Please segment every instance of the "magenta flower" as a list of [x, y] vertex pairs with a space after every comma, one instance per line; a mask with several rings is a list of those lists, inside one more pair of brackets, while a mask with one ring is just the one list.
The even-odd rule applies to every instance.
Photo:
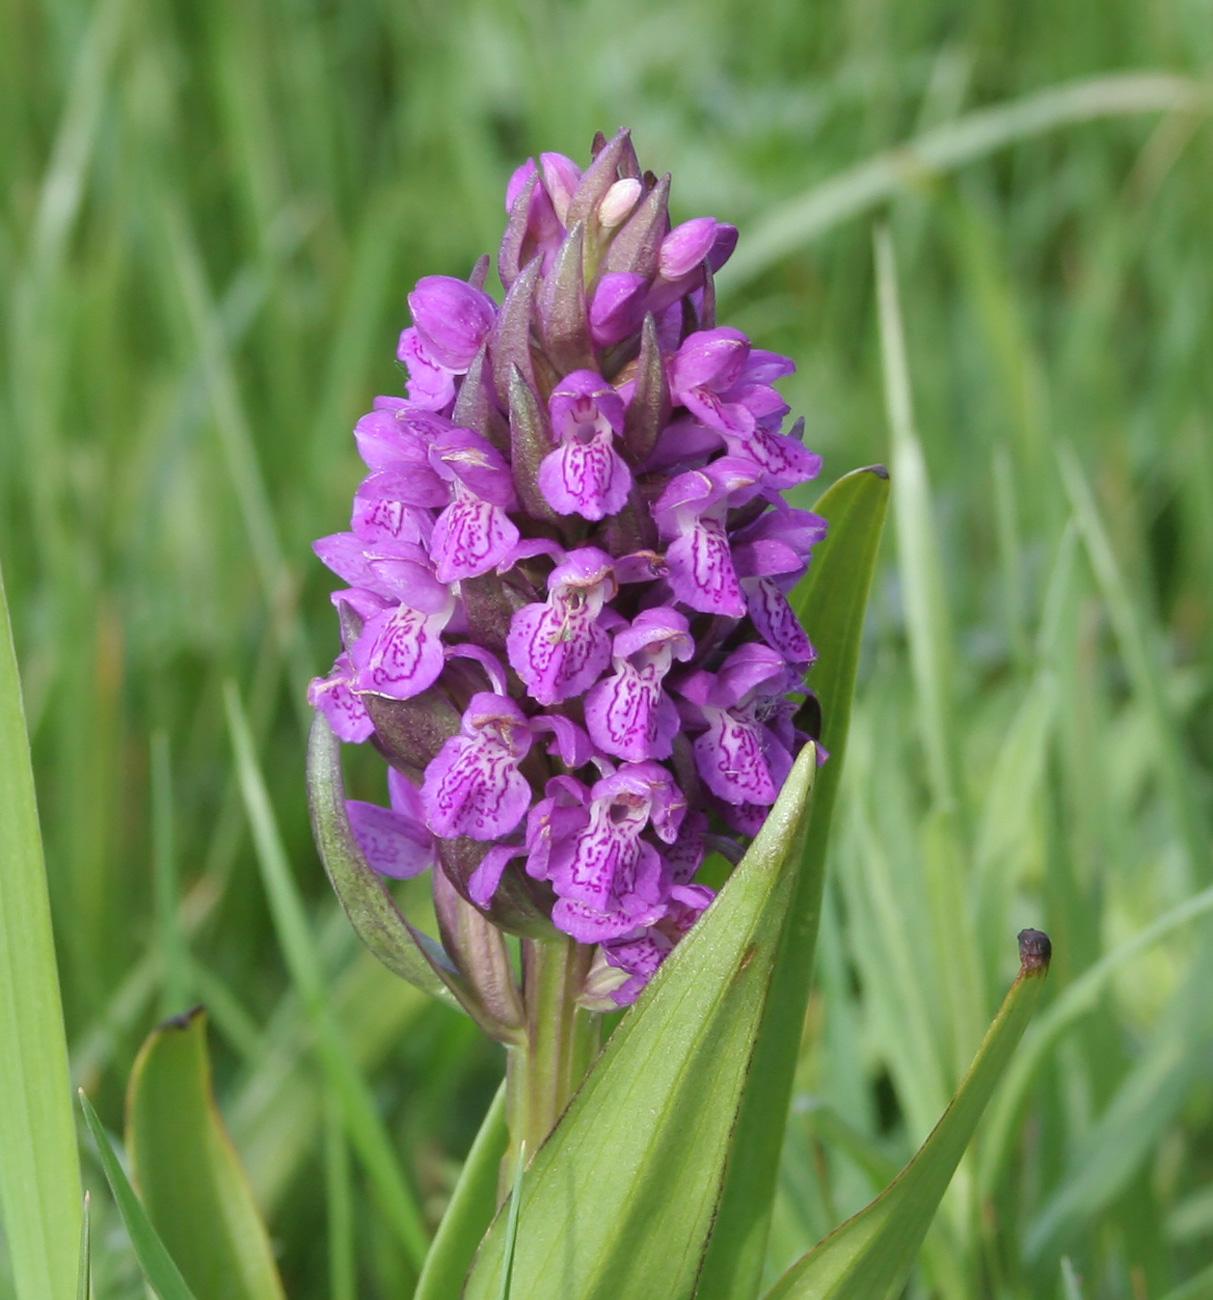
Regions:
[[390, 808], [350, 800], [348, 821], [368, 863], [385, 876], [409, 877], [433, 866], [440, 917], [459, 894], [498, 925], [528, 934], [556, 930], [598, 950], [584, 990], [588, 1005], [630, 1003], [713, 897], [695, 878], [710, 846], [734, 858], [765, 817], [805, 737], [794, 725], [815, 651], [788, 598], [826, 524], [780, 496], [820, 471], [775, 384], [794, 370], [791, 360], [755, 348], [740, 330], [716, 325], [713, 278], [736, 246], [736, 228], [704, 216], [671, 225], [668, 180], [643, 171], [626, 132], [598, 144], [586, 170], [558, 153], [527, 161], [510, 179], [498, 269], [507, 294], [499, 305], [486, 290], [487, 258], [468, 280], [428, 275], [408, 297], [413, 322], [399, 337], [409, 396], [379, 398], [353, 431], [367, 473], [355, 494], [349, 530], [318, 540], [315, 553], [346, 585], [335, 593], [344, 647], [329, 675], [312, 683], [308, 697], [344, 741], [372, 740], [389, 761]]

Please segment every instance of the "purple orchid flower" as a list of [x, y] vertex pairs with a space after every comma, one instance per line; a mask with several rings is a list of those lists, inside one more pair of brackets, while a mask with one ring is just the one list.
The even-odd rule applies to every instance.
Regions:
[[407, 397], [380, 397], [353, 430], [367, 472], [355, 492], [349, 530], [319, 539], [314, 551], [338, 577], [343, 650], [328, 676], [312, 682], [308, 698], [345, 742], [372, 740], [390, 762], [390, 808], [350, 801], [349, 822], [370, 863], [385, 875], [410, 876], [440, 861], [443, 916], [458, 902], [526, 935], [541, 924], [598, 949], [584, 989], [585, 1005], [628, 1004], [711, 901], [712, 892], [695, 879], [709, 844], [735, 861], [766, 815], [801, 743], [793, 699], [816, 655], [791, 596], [825, 530], [824, 520], [786, 504], [781, 494], [816, 477], [820, 467], [775, 385], [795, 369], [790, 359], [756, 349], [739, 329], [716, 325], [713, 280], [735, 248], [737, 229], [707, 216], [671, 225], [669, 180], [642, 169], [626, 131], [597, 141], [588, 167], [553, 152], [528, 161], [510, 178], [498, 270], [508, 293], [500, 305], [485, 291], [487, 259], [466, 279], [426, 276], [408, 297], [412, 319], [397, 351], [408, 370]]
[[570, 373], [553, 391], [548, 403], [554, 437], [560, 445], [543, 459], [538, 472], [538, 486], [549, 503], [561, 515], [577, 514], [588, 520], [598, 520], [618, 512], [626, 502], [632, 485], [632, 474], [613, 444], [624, 427], [624, 404], [618, 393], [599, 375], [586, 369]]
[[610, 637], [600, 623], [605, 605], [616, 589], [611, 556], [596, 547], [585, 547], [572, 552], [549, 574], [547, 602], [528, 605], [513, 616], [507, 644], [509, 661], [535, 700], [547, 706], [581, 694], [596, 680], [610, 660]]
[[597, 682], [586, 695], [585, 716], [590, 737], [602, 752], [633, 762], [670, 758], [679, 723], [676, 707], [663, 690], [663, 682], [675, 659], [683, 663], [692, 657], [695, 647], [686, 617], [667, 606], [641, 611], [629, 627], [615, 634], [612, 650], [613, 676]]

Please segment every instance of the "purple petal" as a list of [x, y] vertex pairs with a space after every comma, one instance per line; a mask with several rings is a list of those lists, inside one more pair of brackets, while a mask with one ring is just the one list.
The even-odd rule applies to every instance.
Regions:
[[396, 879], [407, 879], [418, 875], [434, 863], [433, 838], [425, 827], [389, 809], [360, 801], [348, 800], [346, 807], [354, 837], [370, 866], [379, 873]]
[[550, 152], [540, 154], [540, 164], [544, 184], [551, 199], [557, 218], [564, 223], [570, 201], [580, 182], [582, 173], [580, 169], [571, 159], [564, 155]]
[[313, 679], [308, 688], [308, 702], [323, 713], [334, 733], [342, 740], [349, 743], [361, 743], [370, 737], [374, 730], [373, 724], [361, 700], [350, 690], [353, 671], [349, 656], [343, 653], [339, 656], [329, 677]]
[[560, 515], [576, 514], [593, 521], [618, 513], [626, 503], [631, 489], [632, 475], [627, 465], [613, 447], [611, 436], [608, 432], [585, 443], [573, 439], [545, 456], [539, 467], [537, 483], [546, 501]]
[[485, 573], [497, 566], [519, 541], [519, 530], [502, 510], [459, 486], [453, 500], [436, 521], [431, 542], [431, 552], [438, 581], [448, 583]]
[[705, 518], [692, 525], [666, 549], [666, 559], [669, 569], [669, 584], [677, 599], [695, 610], [737, 618], [745, 614], [745, 601], [733, 564], [724, 525], [718, 520]]
[[410, 328], [401, 333], [397, 351], [397, 358], [406, 365], [408, 372], [407, 390], [411, 401], [421, 408], [438, 412], [447, 410], [455, 399], [454, 373], [441, 366], [427, 353], [416, 329]]
[[507, 651], [510, 663], [527, 687], [529, 694], [541, 704], [550, 705], [583, 693], [600, 675], [610, 661], [610, 638], [595, 622], [559, 606], [532, 604], [517, 612], [513, 617], [507, 640]]
[[503, 509], [514, 509], [517, 505], [510, 467], [499, 451], [481, 435], [472, 429], [453, 426], [436, 438], [429, 449], [429, 465], [447, 482], [459, 481], [477, 496]]
[[497, 306], [487, 294], [464, 281], [448, 276], [427, 276], [420, 280], [408, 299], [415, 326], [429, 356], [440, 366], [457, 373], [465, 373], [494, 324]]
[[589, 311], [589, 320], [593, 341], [600, 346], [611, 346], [639, 330], [643, 321], [645, 309], [644, 301], [648, 285], [644, 277], [631, 271], [604, 274], [594, 292]]
[[670, 362], [669, 369], [671, 389], [679, 397], [686, 392], [706, 387], [722, 391], [733, 385], [742, 374], [750, 351], [749, 339], [740, 331], [726, 326], [711, 330], [697, 332], [688, 336]]
[[350, 654], [355, 673], [354, 688], [398, 699], [408, 699], [425, 690], [435, 682], [442, 671], [445, 661], [440, 633], [450, 619], [454, 604], [452, 600], [444, 613], [429, 614], [401, 605], [378, 614], [367, 621], [362, 634]]
[[760, 725], [751, 719], [740, 719], [728, 710], [709, 710], [709, 730], [694, 742], [694, 754], [698, 773], [711, 791], [728, 804], [752, 803], [766, 806], [774, 803], [779, 791], [772, 779], [763, 750]]
[[792, 663], [808, 664], [817, 657], [807, 634], [785, 596], [771, 579], [766, 577], [744, 581], [747, 597], [747, 606], [750, 618], [762, 638], [785, 659]]
[[479, 865], [468, 880], [468, 895], [477, 906], [486, 909], [490, 907], [505, 870], [511, 860], [526, 851], [520, 846], [510, 846], [498, 845], [489, 849]]
[[717, 222], [712, 217], [702, 217], [689, 220], [674, 228], [663, 240], [660, 251], [659, 272], [665, 280], [674, 281], [686, 276], [703, 262], [715, 245]]
[[518, 759], [512, 749], [486, 733], [474, 739], [462, 735], [450, 738], [427, 767], [421, 793], [426, 807], [429, 826], [435, 834], [448, 839], [464, 835], [480, 841], [492, 841], [509, 834], [523, 819], [531, 802], [531, 787], [518, 769]]

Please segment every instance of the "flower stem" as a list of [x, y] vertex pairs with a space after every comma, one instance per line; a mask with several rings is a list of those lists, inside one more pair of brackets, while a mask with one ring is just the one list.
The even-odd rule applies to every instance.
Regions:
[[524, 1140], [530, 1158], [549, 1134], [586, 1074], [598, 1046], [600, 1016], [577, 1007], [576, 999], [588, 972], [593, 949], [563, 937], [549, 940], [524, 940], [522, 946], [526, 1030], [524, 1043], [507, 1050], [507, 1119], [511, 1136], [503, 1167], [500, 1188], [504, 1193], [512, 1186], [519, 1147]]

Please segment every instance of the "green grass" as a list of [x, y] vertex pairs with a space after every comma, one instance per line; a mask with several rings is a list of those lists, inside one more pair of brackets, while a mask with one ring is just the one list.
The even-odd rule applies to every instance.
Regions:
[[[306, 678], [329, 664], [338, 636], [310, 539], [343, 526], [358, 470], [348, 430], [376, 393], [400, 390], [392, 352], [412, 281], [429, 272], [463, 274], [500, 233], [504, 179], [524, 155], [546, 148], [583, 156], [594, 129], [632, 124], [643, 160], [674, 173], [676, 214], [715, 213], [755, 239], [720, 285], [727, 318], [801, 363], [786, 389], [831, 477], [881, 459], [894, 469], [895, 516], [873, 604], [835, 837], [809, 1049], [801, 1064], [768, 1269], [772, 1277], [903, 1164], [938, 1116], [1015, 969], [1014, 932], [1031, 923], [1053, 935], [1052, 1003], [1107, 954], [1126, 947], [1017, 1077], [1017, 1105], [990, 1116], [933, 1229], [912, 1293], [951, 1300], [1133, 1300], [1199, 1294], [1213, 1244], [1213, 918], [1186, 902], [1213, 883], [1210, 793], [1213, 764], [1213, 139], [1206, 92], [1170, 81], [1104, 83], [1101, 119], [1028, 132], [1043, 93], [1082, 79], [1141, 71], [1200, 82], [1213, 59], [1213, 13], [1191, 0], [979, 0], [676, 2], [214, 0], [204, 5], [123, 0], [0, 0], [0, 267], [6, 330], [0, 385], [0, 548], [25, 690], [74, 1076], [116, 1130], [126, 1075], [145, 1032], [176, 1000], [204, 998], [212, 1015], [218, 1094], [270, 1222], [293, 1299], [330, 1294], [405, 1295], [416, 1272], [409, 1250], [375, 1205], [416, 1203], [431, 1227], [496, 1086], [500, 1060], [469, 1023], [396, 982], [357, 949], [311, 849], [303, 790]], [[98, 1165], [85, 1144], [95, 1292], [101, 1300], [142, 1294]], [[883, 365], [872, 236], [886, 221], [900, 290], [905, 372]], [[365, 1079], [404, 1171], [398, 1183], [373, 1135], [343, 1136], [341, 1121]], [[296, 941], [287, 966], [245, 812], [265, 779], [257, 836]], [[973, 111], [1018, 103], [999, 149], [964, 153]], [[223, 709], [229, 679], [248, 713], [243, 795]], [[383, 775], [360, 753], [349, 765], [353, 792], [377, 798]], [[0, 1248], [0, 1298], [14, 1294]], [[1174, 913], [1149, 944], [1133, 938]]]

